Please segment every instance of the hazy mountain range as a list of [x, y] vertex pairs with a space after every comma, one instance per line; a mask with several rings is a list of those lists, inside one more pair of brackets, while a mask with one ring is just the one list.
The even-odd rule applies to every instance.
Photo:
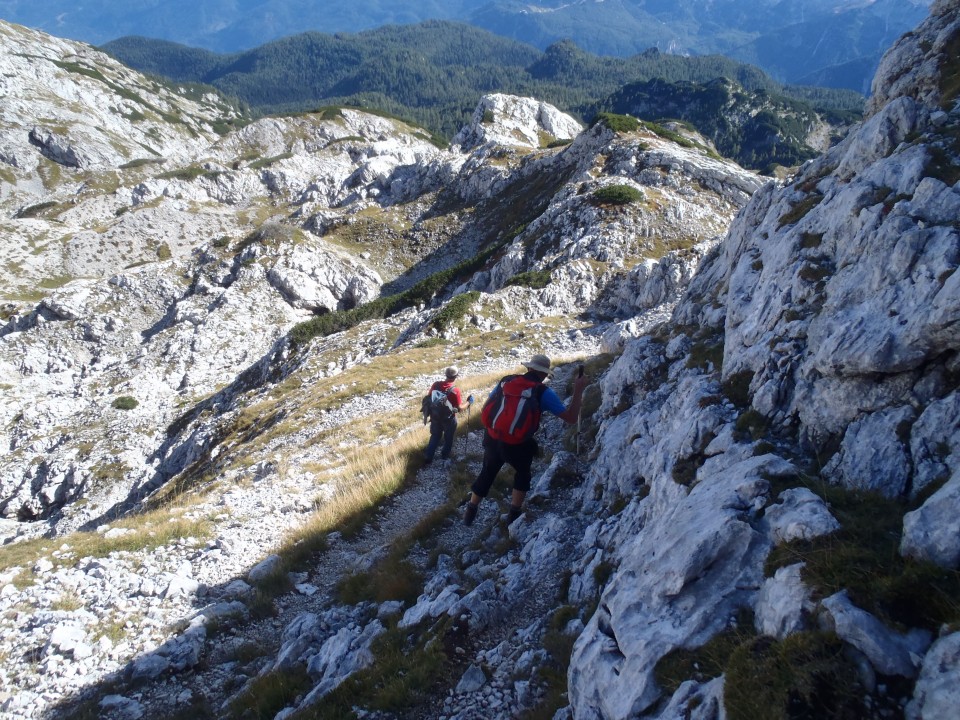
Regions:
[[[494, 90], [540, 98], [589, 122], [603, 109], [651, 120], [680, 119], [696, 125], [725, 154], [747, 167], [764, 170], [773, 164], [794, 166], [825, 148], [821, 141], [860, 117], [864, 98], [851, 90], [783, 86], [755, 67], [717, 55], [686, 57], [650, 50], [626, 59], [602, 57], [585, 52], [569, 41], [555, 43], [546, 52], [465, 24], [446, 21], [426, 21], [418, 24], [384, 27], [355, 34], [299, 33], [241, 53], [221, 54], [164, 41], [129, 36], [106, 44], [101, 48], [137, 71], [166, 77], [177, 83], [204, 83], [247, 103], [256, 115], [308, 111], [327, 105], [346, 105], [373, 109], [410, 119], [449, 140], [468, 120], [481, 96]], [[658, 84], [644, 92], [653, 102], [634, 102], [637, 92], [623, 86], [656, 79]], [[730, 80], [729, 92], [714, 83], [719, 77]]]
[[654, 47], [666, 52], [686, 54], [720, 53], [759, 65], [782, 81], [823, 84], [868, 92], [870, 78], [882, 52], [900, 35], [925, 17], [930, 0], [714, 0], [603, 0], [543, 0], [535, 5], [515, 0], [463, 0], [412, 2], [405, 0], [360, 0], [350, 3], [316, 3], [303, 0], [274, 0], [270, 2], [211, 0], [202, 3], [174, 0], [123, 5], [105, 0], [93, 0], [80, 4], [63, 0], [0, 2], [0, 18], [55, 34], [98, 44], [127, 35], [142, 35], [223, 52], [248, 49], [277, 38], [307, 30], [326, 32], [353, 32], [389, 24], [408, 24], [430, 19], [457, 19], [542, 48], [560, 39], [571, 39], [584, 49], [598, 54], [628, 56]]

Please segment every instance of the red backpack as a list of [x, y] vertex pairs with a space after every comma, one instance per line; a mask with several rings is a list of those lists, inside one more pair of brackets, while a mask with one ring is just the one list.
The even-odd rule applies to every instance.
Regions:
[[510, 444], [520, 444], [532, 436], [539, 426], [541, 414], [540, 403], [545, 384], [521, 375], [512, 375], [502, 378], [481, 409], [481, 421], [492, 438]]

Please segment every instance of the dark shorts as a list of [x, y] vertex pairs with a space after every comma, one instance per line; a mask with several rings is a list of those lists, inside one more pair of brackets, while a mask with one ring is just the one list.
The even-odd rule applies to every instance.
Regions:
[[477, 495], [481, 497], [486, 497], [497, 475], [504, 464], [508, 464], [515, 469], [514, 489], [519, 491], [526, 492], [530, 489], [532, 475], [531, 470], [532, 462], [538, 451], [538, 446], [535, 440], [530, 439], [520, 444], [512, 445], [495, 440], [485, 433], [483, 442], [484, 450], [483, 464], [480, 473], [470, 489]]

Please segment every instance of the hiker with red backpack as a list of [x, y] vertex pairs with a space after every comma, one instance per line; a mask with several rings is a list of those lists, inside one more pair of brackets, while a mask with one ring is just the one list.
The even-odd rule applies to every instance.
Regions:
[[507, 523], [511, 523], [521, 516], [524, 497], [529, 490], [532, 476], [531, 468], [533, 459], [538, 452], [538, 446], [533, 436], [539, 426], [542, 411], [550, 412], [569, 424], [577, 423], [587, 380], [581, 372], [575, 380], [573, 394], [569, 406], [565, 406], [553, 390], [544, 384], [551, 374], [551, 361], [547, 356], [537, 354], [522, 365], [528, 369], [524, 375], [509, 375], [501, 379], [488, 398], [481, 412], [481, 419], [485, 429], [483, 466], [471, 489], [472, 493], [463, 518], [464, 524], [470, 526], [476, 517], [480, 502], [487, 494], [502, 466], [509, 463], [516, 471]]
[[460, 390], [453, 385], [459, 373], [457, 366], [451, 366], [444, 369], [445, 379], [432, 384], [429, 392], [423, 400], [424, 421], [430, 423], [430, 439], [424, 455], [425, 464], [431, 464], [437, 449], [442, 443], [441, 456], [443, 460], [449, 459], [452, 450], [457, 424], [456, 414], [462, 409], [462, 398]]

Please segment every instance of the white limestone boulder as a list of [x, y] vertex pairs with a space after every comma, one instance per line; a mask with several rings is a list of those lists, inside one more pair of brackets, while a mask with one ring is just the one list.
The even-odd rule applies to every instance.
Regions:
[[910, 477], [909, 450], [906, 444], [909, 437], [909, 429], [915, 417], [915, 411], [908, 406], [870, 414], [848, 426], [839, 451], [824, 468], [824, 476], [832, 482], [854, 490], [873, 491], [891, 498], [903, 497]]
[[956, 471], [950, 479], [919, 508], [905, 515], [900, 551], [903, 556], [934, 563], [942, 567], [954, 569], [960, 568], [960, 535], [957, 531], [957, 519], [960, 515], [960, 471]]
[[914, 696], [905, 709], [905, 715], [908, 720], [935, 720], [951, 717], [960, 705], [960, 633], [955, 632], [942, 637], [936, 641], [925, 656], [914, 690]]
[[765, 510], [764, 517], [770, 528], [771, 539], [776, 545], [797, 540], [809, 540], [835, 532], [840, 528], [840, 524], [832, 515], [823, 500], [817, 495], [807, 488], [792, 488], [781, 493], [776, 504]]
[[549, 104], [531, 99], [502, 94], [491, 94], [483, 97], [475, 110], [470, 123], [453, 138], [452, 145], [459, 146], [465, 152], [485, 144], [512, 145], [535, 148], [543, 147], [545, 139], [554, 140], [570, 140], [582, 131], [580, 123]]
[[768, 485], [759, 476], [766, 471], [781, 472], [778, 459], [763, 457], [737, 463], [706, 478], [692, 488], [686, 498], [676, 497], [658, 512], [647, 513], [645, 525], [619, 548], [619, 567], [601, 596], [598, 609], [575, 644], [568, 675], [569, 691], [575, 719], [600, 717], [625, 720], [647, 710], [661, 693], [652, 675], [657, 661], [673, 649], [698, 646], [725, 627], [739, 606], [752, 603], [763, 582], [762, 563], [771, 545], [752, 525], [749, 517], [756, 501], [762, 502]]
[[759, 592], [755, 608], [755, 625], [758, 633], [779, 639], [806, 628], [810, 616], [817, 606], [812, 597], [812, 591], [803, 583], [801, 575], [803, 562], [778, 569], [772, 578], [767, 578]]
[[922, 630], [911, 630], [904, 634], [895, 633], [884, 626], [877, 618], [852, 604], [844, 590], [823, 600], [821, 604], [826, 612], [824, 619], [829, 627], [843, 640], [863, 652], [877, 671], [884, 675], [897, 675], [909, 678], [915, 678], [921, 659], [932, 641], [930, 632]]
[[371, 665], [375, 661], [370, 645], [387, 630], [380, 621], [375, 619], [365, 626], [354, 625], [343, 628], [327, 640], [310, 659], [307, 665], [307, 671], [315, 682], [313, 689], [308, 693], [299, 706], [301, 708], [308, 707], [318, 702], [335, 689], [354, 673]]

